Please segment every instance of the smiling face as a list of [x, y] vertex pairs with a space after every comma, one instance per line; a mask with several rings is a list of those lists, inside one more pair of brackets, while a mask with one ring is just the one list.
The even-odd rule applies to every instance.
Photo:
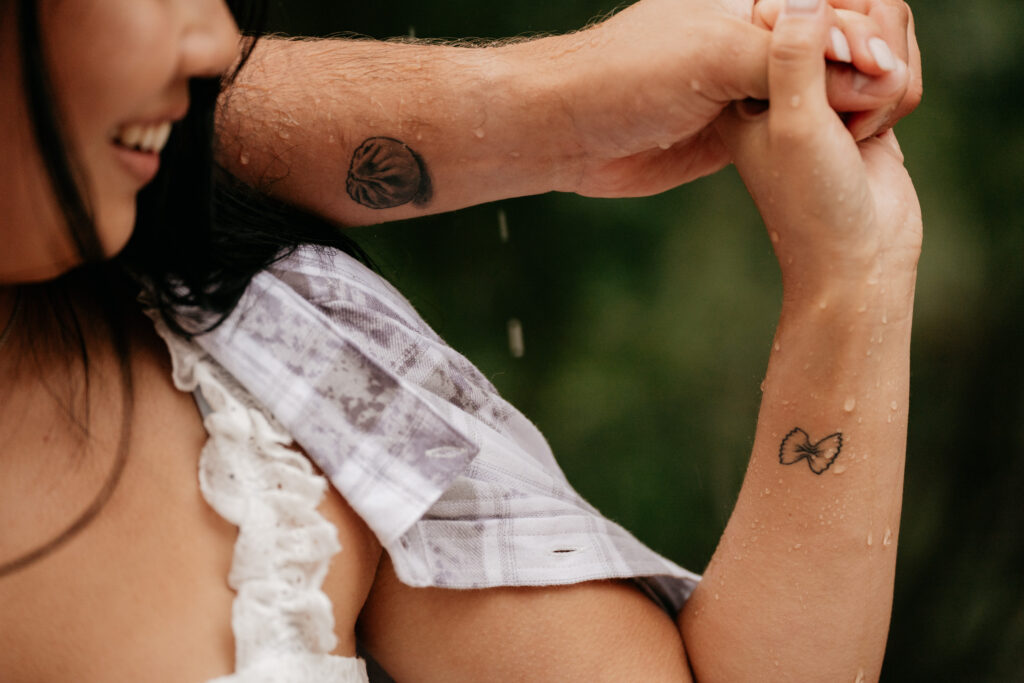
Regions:
[[[188, 109], [188, 79], [219, 75], [229, 68], [238, 53], [238, 31], [223, 0], [36, 0], [49, 73], [66, 141], [82, 175], [79, 189], [91, 210], [98, 235], [106, 253], [111, 256], [125, 246], [135, 222], [137, 192], [154, 177], [159, 167], [159, 153], [169, 136], [171, 123], [183, 117]], [[0, 171], [0, 284], [50, 279], [77, 265], [80, 261], [54, 197], [29, 119], [15, 32], [15, 0], [0, 0], [0, 129], [5, 133]]]

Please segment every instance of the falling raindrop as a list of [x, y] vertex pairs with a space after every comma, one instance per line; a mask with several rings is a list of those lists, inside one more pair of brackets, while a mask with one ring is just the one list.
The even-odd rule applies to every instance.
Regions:
[[517, 318], [511, 318], [507, 324], [508, 330], [509, 346], [510, 352], [513, 358], [522, 358], [525, 351], [522, 324]]
[[498, 218], [499, 236], [502, 243], [508, 243], [509, 239], [509, 232], [506, 212], [500, 208], [498, 210]]

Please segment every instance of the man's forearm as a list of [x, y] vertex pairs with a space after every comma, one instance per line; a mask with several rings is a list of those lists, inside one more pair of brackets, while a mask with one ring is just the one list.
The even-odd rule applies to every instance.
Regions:
[[346, 40], [293, 41], [263, 39], [233, 86], [223, 95], [218, 118], [218, 161], [232, 173], [263, 191], [321, 214], [342, 225], [363, 225], [447, 211], [493, 200], [570, 188], [575, 145], [570, 135], [571, 117], [559, 101], [557, 60], [538, 60], [536, 43], [477, 48]]

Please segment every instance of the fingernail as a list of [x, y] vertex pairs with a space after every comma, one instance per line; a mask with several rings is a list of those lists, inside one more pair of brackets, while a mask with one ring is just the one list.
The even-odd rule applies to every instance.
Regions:
[[879, 38], [875, 37], [868, 40], [868, 47], [879, 68], [885, 71], [893, 71], [897, 66], [895, 58], [892, 53], [886, 42]]
[[852, 55], [850, 46], [847, 39], [841, 30], [836, 27], [832, 27], [830, 31], [832, 45], [837, 61], [849, 63], [852, 62]]
[[798, 13], [812, 13], [816, 11], [820, 4], [821, 0], [786, 0], [786, 8], [787, 12]]

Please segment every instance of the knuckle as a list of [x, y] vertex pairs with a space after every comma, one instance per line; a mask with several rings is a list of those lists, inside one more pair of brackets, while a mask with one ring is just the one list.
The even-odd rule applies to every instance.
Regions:
[[923, 82], [919, 79], [914, 79], [908, 88], [904, 98], [905, 107], [911, 110], [915, 109], [919, 105], [923, 98]]
[[905, 2], [902, 1], [897, 3], [895, 8], [897, 16], [901, 24], [905, 27], [909, 24], [911, 17], [911, 11], [909, 5]]
[[779, 36], [772, 42], [769, 52], [770, 59], [783, 63], [800, 62], [815, 54], [816, 46], [816, 41], [804, 32], [797, 32], [793, 31], [783, 36]]

